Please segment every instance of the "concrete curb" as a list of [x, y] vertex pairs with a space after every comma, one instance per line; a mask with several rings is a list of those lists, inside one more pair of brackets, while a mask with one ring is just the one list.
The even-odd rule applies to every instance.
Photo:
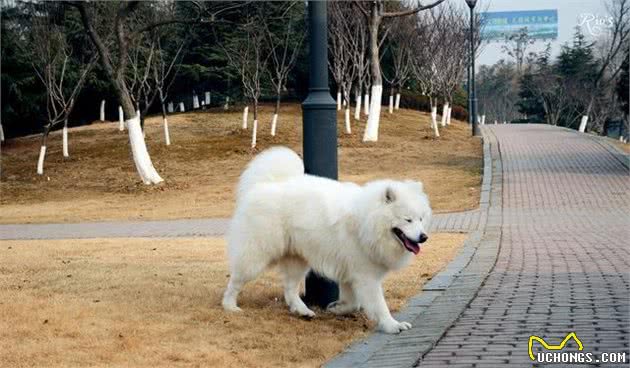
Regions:
[[630, 155], [619, 148], [612, 143], [610, 138], [596, 135], [589, 133], [581, 133], [578, 131], [565, 127], [557, 127], [577, 134], [584, 134], [590, 139], [596, 142], [605, 149], [627, 169], [630, 169]]
[[457, 319], [474, 298], [496, 261], [500, 243], [502, 214], [502, 169], [498, 144], [491, 131], [484, 129], [484, 170], [480, 200], [480, 217], [479, 230], [473, 232], [455, 258], [425, 286], [420, 294], [410, 299], [406, 308], [395, 315], [396, 319], [411, 321], [415, 327], [398, 335], [391, 335], [376, 333], [361, 341], [354, 343], [338, 356], [323, 366], [330, 368], [353, 367], [410, 367], [419, 365], [424, 355], [430, 351]]

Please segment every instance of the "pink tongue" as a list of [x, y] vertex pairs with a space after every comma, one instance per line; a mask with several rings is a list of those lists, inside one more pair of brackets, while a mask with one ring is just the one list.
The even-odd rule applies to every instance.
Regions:
[[405, 238], [404, 240], [404, 244], [405, 248], [416, 255], [420, 252], [420, 246], [417, 244], [410, 241], [409, 239]]

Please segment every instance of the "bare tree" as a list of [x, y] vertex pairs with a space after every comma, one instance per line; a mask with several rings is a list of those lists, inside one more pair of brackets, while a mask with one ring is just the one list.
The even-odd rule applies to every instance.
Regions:
[[97, 50], [99, 55], [101, 64], [116, 93], [126, 119], [132, 154], [135, 165], [141, 180], [146, 184], [156, 184], [163, 181], [151, 161], [140, 126], [140, 119], [136, 114], [136, 110], [127, 83], [126, 75], [129, 64], [129, 50], [130, 42], [142, 34], [164, 26], [177, 23], [182, 24], [197, 24], [201, 22], [214, 22], [221, 15], [243, 5], [238, 3], [226, 2], [215, 2], [203, 3], [192, 1], [178, 4], [182, 6], [190, 7], [195, 16], [184, 18], [177, 18], [170, 15], [165, 17], [157, 18], [153, 15], [156, 8], [154, 3], [137, 1], [115, 2], [99, 2], [67, 1], [65, 2], [78, 9], [83, 26]]
[[[261, 17], [263, 28], [270, 50], [269, 52], [271, 61], [268, 71], [271, 84], [276, 94], [276, 103], [272, 120], [271, 135], [275, 137], [282, 91], [286, 89], [286, 84], [289, 74], [294, 67], [306, 34], [296, 28], [301, 16], [301, 12], [296, 11], [300, 3], [294, 2], [288, 2], [279, 9], [281, 13], [279, 17], [270, 19], [267, 17]], [[276, 22], [282, 23], [277, 27]]]
[[69, 157], [68, 146], [68, 119], [75, 105], [76, 99], [81, 90], [90, 71], [96, 62], [96, 58], [92, 57], [86, 60], [82, 60], [75, 54], [66, 37], [66, 31], [63, 25], [58, 23], [59, 14], [63, 11], [63, 7], [56, 3], [31, 4], [33, 12], [30, 28], [30, 45], [33, 57], [31, 62], [36, 74], [46, 89], [46, 103], [47, 123], [42, 134], [41, 144], [37, 167], [37, 174], [43, 175], [48, 136], [51, 130], [63, 122], [63, 157]]
[[341, 94], [345, 105], [344, 120], [345, 130], [346, 134], [351, 134], [350, 111], [350, 96], [357, 71], [357, 67], [353, 62], [353, 55], [354, 41], [352, 38], [352, 20], [348, 17], [348, 13], [352, 10], [350, 4], [342, 2], [329, 2], [328, 7], [330, 16], [328, 29], [329, 33], [330, 50], [329, 67]]
[[[237, 36], [231, 38], [225, 42], [220, 43], [226, 57], [230, 66], [236, 70], [240, 76], [246, 98], [250, 100], [253, 105], [253, 109], [254, 119], [253, 123], [251, 147], [255, 149], [257, 137], [259, 99], [262, 91], [263, 79], [267, 74], [267, 64], [271, 53], [265, 49], [265, 34], [261, 26], [260, 13], [255, 10], [246, 15], [245, 23], [239, 26], [237, 32]], [[243, 129], [248, 129], [247, 123], [248, 107], [244, 108]]]
[[[405, 8], [398, 6], [398, 9], [386, 11], [386, 2], [383, 0], [375, 0], [370, 2], [356, 1], [352, 2], [366, 18], [368, 25], [370, 40], [369, 44], [371, 75], [372, 79], [371, 92], [371, 102], [368, 120], [363, 140], [366, 141], [377, 141], [382, 99], [382, 75], [380, 65], [379, 31], [384, 19], [412, 15], [424, 10], [429, 9], [443, 2], [445, 0], [438, 0], [428, 5], [422, 5], [419, 1], [414, 1], [412, 6]], [[397, 3], [393, 5], [401, 5]]]
[[393, 19], [390, 27], [391, 31], [388, 36], [390, 40], [388, 49], [391, 55], [392, 65], [392, 74], [389, 78], [384, 72], [383, 76], [390, 86], [389, 107], [389, 113], [392, 113], [394, 108], [399, 109], [401, 93], [403, 87], [410, 77], [412, 70], [412, 49], [414, 41], [414, 34], [416, 31], [417, 19], [414, 17], [401, 17]]
[[533, 45], [535, 40], [529, 36], [526, 26], [523, 28], [519, 29], [517, 33], [507, 36], [504, 43], [501, 47], [502, 51], [515, 60], [516, 68], [518, 75], [522, 75], [522, 69], [527, 54], [527, 50], [529, 46]]
[[153, 64], [153, 77], [156, 89], [159, 97], [162, 115], [165, 140], [166, 146], [171, 143], [167, 117], [166, 103], [168, 96], [168, 91], [173, 83], [179, 68], [180, 62], [184, 54], [183, 50], [187, 40], [184, 38], [180, 40], [178, 45], [174, 54], [170, 54], [162, 47], [162, 36], [158, 35], [156, 40], [157, 50], [155, 61]]

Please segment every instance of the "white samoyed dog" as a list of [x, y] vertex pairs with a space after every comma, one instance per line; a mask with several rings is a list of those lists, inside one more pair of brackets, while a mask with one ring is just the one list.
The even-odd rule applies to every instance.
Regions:
[[238, 188], [236, 208], [227, 236], [230, 277], [222, 302], [223, 307], [229, 311], [241, 311], [237, 304], [237, 297], [244, 284], [252, 280], [270, 266], [277, 265], [284, 279], [284, 297], [291, 311], [301, 316], [312, 317], [316, 314], [302, 302], [299, 293], [301, 284], [309, 268], [339, 284], [340, 295], [338, 300], [326, 309], [336, 314], [347, 314], [362, 309], [370, 319], [376, 321], [380, 330], [387, 333], [398, 333], [411, 327], [410, 323], [397, 321], [391, 315], [383, 295], [382, 282], [388, 272], [405, 266], [420, 250], [420, 244], [425, 242], [432, 212], [421, 182], [384, 180], [370, 182], [362, 186], [305, 174], [302, 160], [296, 153], [285, 147], [274, 147], [263, 152], [253, 159], [241, 176]]

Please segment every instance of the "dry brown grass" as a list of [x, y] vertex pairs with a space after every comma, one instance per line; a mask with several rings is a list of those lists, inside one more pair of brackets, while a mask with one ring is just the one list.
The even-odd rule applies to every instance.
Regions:
[[[365, 336], [373, 327], [363, 316], [337, 317], [320, 311], [314, 320], [306, 321], [290, 314], [284, 304], [279, 279], [273, 271], [246, 286], [240, 298], [241, 314], [225, 313], [220, 306], [220, 298], [227, 279], [223, 239], [96, 239], [82, 240], [3, 241], [0, 246], [0, 367], [132, 366], [137, 367], [263, 367], [305, 367], [317, 366], [340, 351], [353, 340]], [[434, 234], [412, 265], [388, 278], [385, 285], [387, 300], [393, 311], [398, 310], [409, 296], [416, 294], [427, 280], [453, 258], [465, 238], [463, 234]]]
[[[155, 166], [166, 181], [163, 185], [147, 187], [140, 183], [129, 153], [127, 133], [117, 131], [117, 123], [97, 124], [70, 130], [70, 158], [64, 160], [61, 153], [61, 136], [58, 131], [50, 135], [44, 177], [37, 176], [35, 171], [40, 137], [32, 136], [9, 141], [2, 150], [2, 175], [0, 183], [0, 223], [97, 221], [104, 220], [187, 218], [230, 216], [233, 208], [233, 188], [240, 173], [253, 154], [250, 149], [250, 132], [240, 130], [242, 115], [241, 110], [224, 113], [218, 110], [170, 115], [169, 122], [173, 144], [169, 147], [164, 146], [160, 116], [147, 119], [147, 143]], [[421, 179], [424, 183], [437, 212], [470, 209], [477, 206], [481, 179], [481, 145], [478, 139], [470, 137], [468, 126], [459, 121], [442, 130], [440, 139], [433, 139], [429, 127], [429, 115], [410, 110], [401, 110], [393, 115], [383, 114], [379, 142], [367, 144], [361, 143], [364, 121], [353, 123], [354, 133], [349, 136], [339, 133], [340, 179], [360, 182], [383, 177]], [[266, 105], [261, 108], [258, 149], [263, 149], [272, 145], [287, 145], [301, 152], [301, 111], [299, 105], [293, 104], [282, 107], [276, 138], [269, 135], [272, 108]], [[338, 131], [343, 132], [342, 119]]]

